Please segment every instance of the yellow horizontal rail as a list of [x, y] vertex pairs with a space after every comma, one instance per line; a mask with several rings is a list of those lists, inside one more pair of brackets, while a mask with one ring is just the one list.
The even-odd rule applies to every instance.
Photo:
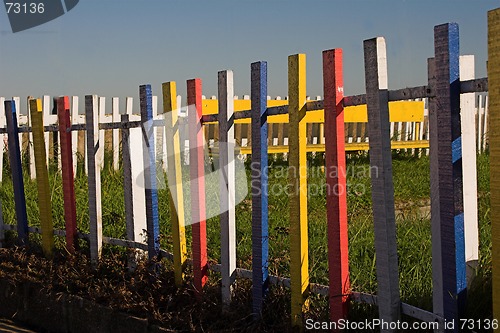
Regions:
[[[396, 101], [389, 103], [390, 122], [422, 122], [424, 119], [424, 101]], [[366, 105], [360, 105], [358, 106], [344, 107], [344, 121], [347, 123], [353, 123], [368, 122]], [[202, 100], [203, 111], [203, 115], [218, 114], [218, 102], [216, 99]], [[307, 112], [306, 117], [306, 123], [324, 123], [324, 110], [320, 109]], [[238, 112], [251, 109], [251, 100], [234, 100], [234, 106], [235, 112]], [[267, 118], [268, 123], [288, 123], [288, 113], [281, 115], [274, 115]], [[288, 100], [267, 100], [268, 107], [288, 105]], [[238, 119], [234, 123], [246, 124], [250, 124], [250, 118]]]
[[[409, 141], [391, 141], [391, 149], [424, 149], [429, 148], [429, 140], [411, 140]], [[365, 151], [369, 150], [369, 142], [363, 142], [359, 143], [345, 143], [345, 151]], [[284, 153], [288, 153], [288, 146], [284, 145], [279, 145], [275, 146], [268, 146], [268, 154]], [[325, 152], [325, 144], [309, 144], [305, 147], [307, 152]], [[251, 147], [240, 147], [240, 154], [251, 154]], [[215, 151], [212, 147], [212, 152], [216, 153]]]

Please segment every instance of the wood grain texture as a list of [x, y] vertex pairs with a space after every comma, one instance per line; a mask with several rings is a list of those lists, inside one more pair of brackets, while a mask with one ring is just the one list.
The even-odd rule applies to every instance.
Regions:
[[[72, 131], [71, 133], [72, 147], [73, 175], [77, 175], [78, 157], [79, 159], [78, 150], [78, 137], [79, 131]], [[70, 121], [72, 124], [76, 124], [80, 122], [79, 107], [79, 96], [71, 96], [71, 117]]]
[[[492, 260], [493, 318], [500, 319], [500, 131], [489, 131], [489, 138], [490, 160], [490, 187], [491, 217], [492, 239]], [[489, 120], [488, 127], [496, 129], [500, 127], [500, 8], [488, 12], [488, 82], [489, 90], [488, 94], [489, 112]]]
[[323, 51], [323, 70], [324, 100], [325, 138], [325, 171], [327, 188], [326, 199], [328, 238], [329, 285], [330, 321], [338, 322], [341, 318], [346, 318], [348, 313], [350, 285], [349, 277], [348, 246], [347, 202], [346, 181], [346, 169], [344, 128], [343, 85], [343, 68], [342, 49], [335, 49]]
[[139, 90], [140, 102], [141, 122], [143, 149], [144, 173], [144, 179], [146, 210], [147, 237], [148, 251], [148, 256], [150, 260], [157, 258], [160, 249], [159, 234], [158, 190], [157, 186], [156, 169], [156, 157], [154, 137], [152, 98], [152, 94], [151, 85], [140, 85]]
[[267, 62], [262, 61], [251, 64], [251, 133], [252, 137], [251, 144], [252, 149], [251, 164], [252, 218], [252, 280], [253, 284], [252, 289], [253, 305], [252, 309], [255, 317], [260, 317], [262, 312], [263, 300], [268, 288], [268, 244], [269, 240], [268, 231], [268, 151], [267, 152], [268, 142], [267, 103]]
[[372, 194], [372, 206], [374, 221], [377, 279], [377, 290], [379, 318], [388, 322], [396, 322], [400, 317], [400, 303], [396, 231], [394, 205], [394, 187], [393, 182], [388, 97], [387, 63], [385, 41], [382, 37], [364, 40], [365, 83], [367, 99], [370, 158], [370, 163]]
[[[476, 148], [475, 93], [462, 93], [460, 96], [460, 108], [462, 144], [462, 165], [463, 181], [464, 225], [465, 255], [467, 275], [467, 282], [469, 287], [475, 274], [479, 258], [478, 210], [477, 189], [477, 163], [476, 158], [477, 150]], [[464, 55], [460, 57], [460, 81], [475, 79], [474, 55]]]
[[85, 98], [85, 110], [87, 134], [86, 132], [87, 150], [88, 180], [89, 219], [90, 227], [90, 251], [92, 264], [96, 266], [100, 258], [102, 250], [102, 212], [101, 189], [101, 170], [100, 166], [103, 160], [103, 144], [99, 139], [99, 99], [97, 95], [87, 95]]
[[231, 302], [236, 265], [236, 218], [235, 213], [236, 197], [235, 159], [234, 120], [234, 84], [232, 71], [227, 70], [218, 72], [219, 127], [218, 132], [219, 145], [220, 203], [221, 250], [222, 302], [227, 307]]
[[190, 176], [191, 200], [192, 246], [194, 286], [200, 297], [203, 287], [208, 280], [207, 253], [206, 223], [205, 187], [204, 166], [204, 155], [203, 151], [205, 143], [203, 133], [203, 127], [201, 122], [202, 112], [201, 96], [202, 94], [202, 83], [201, 79], [196, 78], [187, 81], [187, 97], [188, 111], [189, 133], [189, 154]]
[[[114, 129], [112, 133], [113, 161], [113, 169], [115, 170], [119, 170], [119, 163], [120, 141], [120, 134], [118, 129]], [[118, 122], [120, 121], [119, 98], [117, 97], [113, 97], [112, 100], [112, 116], [113, 122]]]
[[290, 251], [291, 261], [290, 265], [291, 275], [291, 305], [292, 327], [303, 327], [303, 310], [307, 312], [308, 304], [309, 284], [308, 234], [307, 201], [307, 172], [306, 149], [307, 139], [306, 135], [307, 125], [305, 118], [306, 112], [306, 54], [296, 54], [288, 57], [289, 131], [289, 186], [290, 193], [289, 197], [290, 217]]
[[[438, 307], [433, 310], [437, 313], [442, 313], [445, 319], [457, 321], [464, 309], [466, 289], [466, 274], [463, 209], [462, 164], [460, 108], [459, 50], [458, 25], [453, 23], [436, 26], [434, 30], [435, 52], [434, 65], [435, 95], [435, 117], [430, 117], [430, 131], [437, 131], [437, 136], [432, 136], [431, 149], [437, 149], [432, 158], [437, 156], [437, 160], [431, 161], [431, 173], [436, 172], [438, 179], [432, 179], [438, 183], [431, 187], [431, 205], [437, 201], [434, 197], [439, 197], [439, 208], [431, 207], [431, 222], [440, 224], [440, 242], [433, 245], [441, 247], [442, 293], [442, 310]], [[432, 219], [432, 213], [439, 216]]]
[[183, 272], [185, 268], [187, 257], [187, 249], [185, 231], [185, 225], [184, 196], [182, 184], [182, 172], [178, 115], [177, 95], [175, 82], [162, 83], [163, 101], [163, 109], [165, 120], [165, 135], [168, 183], [170, 192], [170, 206], [172, 226], [174, 265], [176, 286], [181, 286], [183, 282]]
[[11, 169], [14, 195], [16, 219], [17, 223], [18, 241], [21, 246], [27, 244], [28, 238], [28, 221], [26, 207], [26, 202], [24, 190], [24, 185], [22, 168], [18, 126], [17, 121], [16, 109], [14, 101], [5, 101], [4, 105], [8, 137], [8, 144], [9, 158]]
[[29, 106], [32, 128], [33, 139], [34, 159], [36, 176], [38, 199], [38, 204], [40, 215], [40, 223], [42, 231], [42, 248], [45, 255], [50, 258], [53, 254], [54, 242], [52, 212], [48, 173], [45, 154], [44, 131], [42, 103], [41, 99], [29, 99]]
[[59, 132], [61, 152], [61, 167], [63, 187], [64, 211], [66, 230], [66, 246], [69, 251], [73, 252], [77, 243], [77, 225], [76, 204], [76, 200], [74, 184], [74, 174], [72, 134], [71, 129], [71, 119], [69, 102], [69, 98], [67, 96], [58, 98], [58, 110]]

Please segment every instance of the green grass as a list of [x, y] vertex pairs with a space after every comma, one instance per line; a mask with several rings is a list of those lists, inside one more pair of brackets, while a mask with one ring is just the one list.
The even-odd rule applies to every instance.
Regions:
[[[427, 156], [416, 158], [403, 153], [395, 153], [393, 157], [394, 191], [397, 210], [396, 215], [401, 301], [432, 311], [432, 278], [430, 216], [428, 212], [430, 184], [429, 175], [429, 160]], [[353, 291], [376, 293], [377, 288], [369, 168], [369, 157], [365, 154], [351, 154], [347, 161], [349, 245], [350, 277]], [[480, 241], [480, 260], [476, 279], [473, 283], [468, 296], [470, 306], [467, 310], [470, 318], [485, 318], [491, 316], [491, 251], [489, 205], [489, 158], [487, 154], [478, 155], [478, 194]], [[309, 156], [308, 183], [318, 189], [308, 199], [309, 247], [309, 268], [311, 282], [328, 284], [325, 178], [320, 166], [322, 162], [321, 155]], [[289, 219], [288, 198], [286, 194], [275, 191], [269, 195], [269, 269], [271, 274], [288, 277], [290, 268]], [[103, 234], [112, 237], [125, 237], [125, 226], [122, 175], [112, 170], [107, 162], [102, 174]], [[237, 224], [237, 265], [242, 268], [251, 269], [251, 197], [249, 193], [236, 208]], [[170, 223], [170, 208], [168, 202], [168, 190], [162, 188], [159, 192], [161, 247], [172, 252], [172, 241]], [[52, 165], [50, 176], [52, 206], [55, 228], [64, 228], [61, 176]], [[79, 171], [75, 181], [79, 231], [88, 232], [87, 178]], [[4, 171], [4, 180], [0, 188], [0, 196], [3, 206], [3, 212], [6, 223], [15, 223], [13, 193], [7, 164]], [[219, 261], [220, 253], [220, 232], [218, 216], [207, 220], [208, 250], [210, 260]], [[277, 189], [289, 184], [284, 170], [288, 164], [279, 156], [270, 160], [269, 179], [270, 189]], [[25, 176], [25, 187], [30, 225], [39, 225], [36, 183]], [[213, 174], [206, 182], [208, 200], [216, 207], [218, 203], [218, 180]], [[326, 318], [325, 298], [313, 296], [313, 311], [317, 311], [317, 315]], [[366, 316], [372, 309], [354, 304], [354, 315]], [[189, 219], [189, 189], [185, 189], [186, 214]], [[239, 191], [244, 190], [245, 182], [238, 182]], [[187, 228], [188, 246], [190, 251], [190, 228]], [[58, 246], [63, 246], [63, 239], [58, 239]], [[184, 178], [188, 180], [189, 174], [184, 170]], [[248, 179], [251, 173], [246, 168]]]

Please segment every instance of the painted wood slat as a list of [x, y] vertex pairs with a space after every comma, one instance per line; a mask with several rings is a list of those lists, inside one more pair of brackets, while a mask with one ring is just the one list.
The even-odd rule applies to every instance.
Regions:
[[[118, 171], [119, 167], [119, 163], [120, 141], [120, 134], [118, 129], [113, 129], [115, 130], [112, 130], [113, 164], [113, 169]], [[120, 122], [119, 99], [118, 97], [113, 97], [112, 100], [112, 118], [113, 122]]]
[[[469, 285], [473, 278], [477, 267], [479, 256], [478, 214], [477, 190], [476, 141], [475, 114], [475, 93], [465, 93], [460, 95], [460, 106], [462, 145], [462, 155], [463, 193], [464, 227], [465, 253], [467, 280]], [[473, 55], [460, 56], [460, 81], [475, 79], [474, 57]]]
[[148, 256], [150, 260], [156, 260], [160, 250], [159, 229], [158, 193], [156, 174], [156, 163], [152, 104], [152, 94], [151, 85], [148, 84], [139, 86], [140, 106], [143, 149], [144, 173], [144, 185], [145, 191], [146, 213], [147, 234]]
[[58, 107], [59, 137], [61, 156], [61, 167], [63, 187], [64, 211], [66, 235], [66, 248], [73, 253], [78, 244], [77, 234], [76, 198], [74, 184], [74, 174], [72, 134], [71, 129], [71, 120], [69, 100], [68, 96], [59, 97], [57, 105]]
[[[29, 171], [31, 181], [36, 179], [36, 167], [34, 145], [33, 135], [33, 131], [28, 132], [28, 140], [27, 147], [29, 154]], [[30, 112], [30, 104], [31, 96], [28, 96], [27, 101], [27, 125], [32, 127], [33, 125], [32, 124]], [[42, 114], [42, 118], [43, 120], [43, 116]]]
[[324, 105], [325, 130], [325, 171], [327, 188], [326, 197], [328, 240], [329, 280], [329, 292], [330, 320], [336, 322], [343, 318], [346, 318], [348, 313], [350, 285], [349, 276], [348, 249], [347, 201], [346, 182], [346, 170], [344, 126], [343, 87], [343, 62], [342, 49], [335, 49], [323, 51], [323, 76], [325, 101]]
[[9, 158], [11, 169], [13, 185], [16, 217], [17, 223], [18, 240], [20, 245], [25, 245], [28, 240], [28, 221], [26, 207], [26, 201], [24, 191], [24, 185], [21, 159], [21, 155], [19, 137], [19, 132], [17, 124], [17, 120], [16, 109], [14, 101], [5, 101], [4, 104], [8, 137], [8, 142]]
[[219, 145], [220, 198], [221, 255], [222, 298], [222, 300], [225, 306], [230, 305], [233, 289], [232, 284], [235, 278], [236, 260], [236, 226], [235, 207], [236, 203], [235, 192], [236, 192], [235, 163], [234, 114], [234, 84], [232, 71], [227, 70], [218, 72], [219, 127], [218, 135]]
[[[71, 131], [72, 153], [73, 175], [77, 175], [78, 155], [78, 131]], [[79, 124], [79, 96], [71, 96], [71, 117], [70, 124]]]
[[[490, 188], [492, 244], [492, 262], [493, 318], [500, 318], [500, 131], [490, 131], [489, 136], [490, 164]], [[488, 99], [489, 114], [488, 125], [489, 128], [500, 128], [500, 8], [488, 12], [488, 63], [487, 68], [489, 92]]]
[[[51, 123], [51, 119], [50, 96], [46, 95], [45, 94], [42, 98], [43, 118], [44, 125], [45, 124], [49, 124]], [[50, 155], [49, 157], [50, 151], [50, 132], [45, 132], [44, 135], [44, 139], [46, 148], [46, 155], [47, 165], [50, 165]]]
[[202, 83], [201, 79], [196, 78], [187, 81], [187, 98], [188, 110], [189, 132], [189, 153], [191, 200], [192, 246], [193, 264], [194, 286], [200, 297], [203, 287], [208, 279], [206, 227], [205, 184], [204, 169], [204, 154], [203, 156], [204, 145], [203, 128], [201, 123], [202, 111], [201, 97], [202, 87]]
[[32, 126], [34, 157], [38, 198], [37, 200], [40, 214], [40, 222], [42, 233], [42, 248], [45, 255], [50, 258], [53, 254], [54, 242], [52, 212], [49, 183], [48, 173], [45, 154], [44, 131], [42, 102], [41, 99], [29, 99], [29, 108]]
[[91, 263], [95, 266], [100, 258], [102, 250], [102, 212], [101, 189], [101, 167], [104, 156], [104, 150], [103, 143], [99, 139], [99, 99], [97, 95], [87, 95], [85, 98], [85, 104], [87, 149], [88, 181], [89, 206], [90, 240], [90, 245]]
[[163, 110], [165, 118], [165, 141], [166, 147], [167, 169], [168, 182], [170, 193], [170, 207], [173, 238], [174, 264], [176, 286], [181, 286], [184, 278], [183, 272], [185, 268], [187, 257], [187, 249], [185, 231], [185, 224], [184, 197], [182, 183], [181, 147], [176, 86], [175, 82], [162, 83], [163, 103]]
[[304, 53], [288, 56], [289, 131], [289, 177], [290, 193], [289, 197], [290, 217], [290, 251], [291, 261], [290, 265], [291, 285], [291, 305], [292, 327], [303, 327], [303, 310], [307, 311], [308, 306], [309, 280], [308, 268], [309, 264], [308, 255], [307, 181], [306, 151], [307, 137], [306, 138], [307, 124], [305, 120], [306, 106], [306, 57]]
[[[431, 173], [436, 172], [438, 179], [431, 188], [431, 217], [432, 223], [440, 223], [440, 241], [432, 244], [441, 247], [442, 292], [442, 306], [439, 300], [434, 301], [435, 313], [442, 313], [445, 319], [458, 321], [464, 308], [466, 288], [466, 275], [464, 229], [462, 171], [462, 155], [460, 109], [459, 49], [458, 25], [453, 23], [438, 25], [434, 29], [435, 61], [434, 75], [436, 93], [435, 102], [435, 117], [430, 118], [436, 121], [430, 124], [430, 131], [437, 131], [437, 136], [431, 136], [435, 141], [431, 142], [431, 150], [433, 145], [437, 150], [437, 160], [431, 160]], [[436, 207], [437, 200], [436, 195], [440, 204]], [[433, 213], [438, 215], [433, 218]]]
[[392, 161], [388, 99], [388, 89], [386, 47], [384, 38], [380, 37], [364, 41], [365, 82], [367, 95], [368, 121], [371, 181], [372, 191], [372, 206], [374, 222], [377, 281], [377, 290], [379, 318], [387, 322], [396, 322], [400, 317], [400, 304], [398, 264], [394, 203], [394, 188], [392, 174]]
[[252, 278], [253, 284], [252, 291], [254, 316], [260, 317], [262, 312], [263, 300], [268, 288], [268, 251], [269, 236], [268, 231], [268, 128], [266, 110], [267, 112], [267, 62], [262, 61], [251, 64], [251, 128], [252, 138], [251, 142], [253, 154], [251, 156], [252, 161], [251, 165], [252, 185]]
[[[106, 97], [103, 97], [99, 96], [98, 99], [98, 124], [101, 123], [106, 123], [107, 119], [105, 111], [106, 103]], [[99, 136], [98, 137], [98, 142], [99, 142], [101, 147], [104, 155], [104, 150], [106, 149], [105, 144], [105, 130], [100, 130], [98, 129]], [[101, 160], [95, 162], [97, 162], [100, 169], [101, 171], [104, 167], [105, 162], [104, 158]]]

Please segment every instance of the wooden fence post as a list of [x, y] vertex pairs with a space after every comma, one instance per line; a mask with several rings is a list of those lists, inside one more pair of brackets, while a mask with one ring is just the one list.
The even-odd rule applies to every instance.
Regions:
[[[349, 305], [349, 294], [350, 290], [348, 252], [347, 194], [346, 189], [346, 171], [344, 121], [343, 92], [343, 68], [342, 49], [335, 49], [323, 51], [324, 112], [325, 138], [325, 171], [327, 188], [326, 197], [327, 220], [328, 226], [329, 290], [330, 320], [336, 322], [347, 317]], [[319, 139], [322, 140], [322, 134]]]
[[[490, 167], [490, 192], [491, 212], [492, 246], [492, 260], [493, 318], [500, 319], [500, 130], [489, 131]], [[488, 66], [489, 114], [489, 122], [488, 127], [495, 129], [500, 128], [500, 8], [488, 12]]]
[[58, 106], [58, 114], [61, 160], [62, 177], [63, 187], [64, 212], [66, 231], [66, 243], [67, 249], [73, 253], [78, 244], [77, 231], [76, 200], [74, 184], [74, 174], [72, 134], [71, 127], [71, 119], [69, 101], [69, 97], [65, 96], [59, 98], [57, 106]]
[[377, 278], [377, 299], [379, 311], [379, 318], [387, 322], [396, 322], [400, 317], [400, 303], [398, 265], [394, 201], [394, 188], [392, 174], [392, 159], [389, 116], [388, 99], [388, 89], [386, 47], [384, 38], [380, 37], [364, 41], [364, 52], [366, 95], [367, 102], [371, 182], [372, 190], [372, 205], [374, 222]]
[[190, 165], [191, 203], [192, 243], [194, 286], [199, 295], [201, 295], [203, 287], [208, 279], [206, 227], [205, 185], [204, 168], [204, 146], [203, 127], [201, 122], [202, 114], [202, 100], [201, 102], [202, 83], [201, 79], [196, 78], [187, 81], [187, 95], [189, 130], [189, 143], [190, 147], [189, 156]]
[[291, 261], [290, 265], [291, 277], [291, 305], [292, 327], [303, 327], [303, 312], [308, 309], [309, 302], [308, 297], [309, 291], [308, 228], [307, 205], [307, 171], [306, 148], [307, 141], [306, 130], [306, 58], [305, 54], [296, 54], [288, 57], [289, 131], [289, 178], [290, 236], [290, 248]]
[[[78, 155], [78, 135], [79, 131], [72, 131], [71, 133], [72, 149], [71, 154], [72, 152], [73, 175], [77, 175]], [[70, 124], [79, 124], [79, 96], [71, 96], [71, 109]]]
[[[113, 167], [114, 171], [119, 169], [119, 164], [120, 142], [120, 134], [118, 129], [113, 129], [112, 132], [112, 138], [113, 160]], [[119, 98], [117, 97], [113, 97], [112, 100], [112, 118], [115, 123], [120, 121]]]
[[251, 170], [252, 180], [251, 184], [252, 198], [252, 249], [253, 313], [256, 318], [261, 317], [263, 299], [268, 289], [268, 244], [269, 240], [268, 231], [268, 134], [267, 111], [267, 62], [262, 61], [251, 63], [251, 133], [252, 137], [251, 142], [252, 147], [251, 164]]
[[187, 256], [187, 249], [185, 231], [185, 222], [184, 199], [182, 183], [181, 153], [180, 148], [180, 138], [176, 86], [175, 82], [162, 83], [163, 101], [163, 110], [165, 118], [165, 141], [167, 154], [163, 158], [167, 158], [167, 167], [168, 185], [170, 193], [170, 203], [171, 221], [173, 237], [174, 265], [176, 286], [181, 286], [183, 282], [183, 272], [185, 268]]
[[42, 104], [41, 99], [29, 99], [29, 106], [32, 128], [33, 140], [34, 158], [36, 172], [36, 176], [38, 196], [38, 204], [40, 215], [40, 220], [42, 235], [42, 246], [45, 256], [49, 257], [53, 256], [54, 242], [52, 213], [50, 193], [48, 173], [45, 154], [44, 131]]
[[436, 273], [436, 279], [440, 276], [441, 280], [434, 283], [434, 312], [449, 321], [453, 320], [457, 322], [463, 310], [466, 290], [466, 275], [464, 229], [462, 174], [462, 155], [460, 109], [459, 49], [458, 25], [454, 23], [438, 25], [434, 29], [435, 47], [434, 70], [433, 76], [435, 96], [429, 112], [431, 163], [431, 220], [433, 231], [440, 234], [433, 234], [433, 247], [441, 247], [440, 262], [433, 259], [433, 269]]
[[[462, 167], [463, 179], [464, 227], [465, 253], [467, 280], [469, 285], [476, 273], [479, 256], [478, 213], [477, 192], [476, 138], [475, 105], [475, 93], [466, 93], [460, 95], [460, 107], [462, 142]], [[462, 81], [475, 79], [474, 55], [464, 55], [460, 57], [460, 78]]]
[[232, 285], [235, 279], [236, 259], [236, 228], [235, 205], [236, 201], [235, 196], [236, 189], [235, 168], [235, 158], [234, 119], [234, 84], [232, 71], [227, 70], [218, 72], [218, 104], [219, 126], [219, 140], [220, 206], [221, 246], [221, 255], [222, 297], [223, 305], [230, 305], [233, 290]]
[[18, 240], [20, 245], [26, 245], [28, 240], [28, 223], [26, 207], [26, 201], [24, 191], [24, 185], [21, 159], [21, 155], [19, 137], [19, 132], [17, 124], [17, 120], [16, 109], [14, 101], [5, 101], [4, 103], [8, 137], [9, 159], [11, 168], [14, 194], [15, 207], [17, 223]]
[[102, 247], [102, 214], [101, 191], [101, 165], [104, 158], [104, 142], [99, 141], [99, 99], [97, 95], [87, 95], [85, 98], [87, 140], [88, 180], [89, 208], [90, 236], [90, 251], [92, 264], [96, 266], [101, 255]]
[[[5, 144], [4, 140], [7, 136], [7, 134], [2, 134], [0, 137], [0, 182], [4, 181], [3, 180], [3, 167], [4, 163], [3, 162], [5, 150]], [[6, 128], [5, 103], [5, 99], [4, 97], [0, 97], [0, 128]]]
[[141, 85], [139, 90], [141, 117], [141, 123], [143, 138], [144, 181], [145, 190], [146, 206], [147, 239], [148, 249], [148, 256], [151, 261], [158, 256], [160, 248], [159, 231], [158, 196], [156, 173], [156, 163], [153, 120], [152, 101], [152, 94], [151, 85]]

